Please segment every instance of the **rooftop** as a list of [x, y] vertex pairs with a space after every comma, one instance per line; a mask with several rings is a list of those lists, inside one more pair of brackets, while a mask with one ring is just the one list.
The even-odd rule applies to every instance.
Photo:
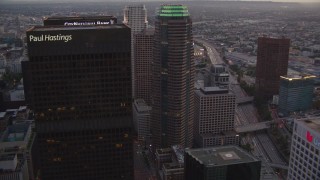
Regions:
[[184, 164], [184, 148], [180, 145], [173, 145], [172, 148], [175, 155], [179, 163], [180, 164]]
[[76, 21], [81, 20], [102, 20], [114, 18], [116, 17], [112, 16], [66, 16], [68, 17], [64, 16], [54, 16], [52, 17], [47, 17], [43, 19], [46, 20], [66, 20], [64, 21], [73, 20], [78, 20]]
[[320, 133], [320, 118], [315, 118], [317, 119], [306, 119], [298, 120], [296, 121], [300, 122], [311, 129], [315, 130], [315, 131]]
[[1, 137], [1, 142], [9, 142], [24, 141], [26, 135], [30, 127], [30, 125], [29, 123], [26, 123], [22, 124], [17, 124], [8, 126], [6, 131], [4, 133], [2, 139]]
[[5, 117], [6, 113], [7, 112], [0, 112], [0, 119]]
[[186, 6], [180, 5], [162, 5], [158, 13], [160, 17], [188, 17], [190, 15], [188, 11], [188, 8]]
[[228, 94], [229, 92], [230, 91], [226, 88], [221, 87], [217, 86], [212, 86], [208, 87], [201, 87], [200, 89], [202, 93], [206, 95], [219, 94]]
[[183, 164], [173, 163], [165, 163], [163, 164], [164, 170], [164, 171], [173, 170], [171, 169], [179, 170], [183, 170], [184, 169], [184, 165]]
[[164, 148], [160, 149], [156, 149], [156, 153], [160, 155], [165, 154], [170, 154], [171, 156], [171, 148]]
[[15, 158], [16, 154], [2, 154], [4, 155], [0, 155], [0, 161], [2, 161], [13, 160]]
[[206, 166], [221, 166], [226, 165], [237, 164], [253, 162], [260, 161], [254, 157], [244, 150], [236, 146], [221, 146], [219, 147], [202, 148], [198, 149], [186, 149], [186, 154], [188, 154], [194, 158], [200, 163], [205, 165]]
[[223, 64], [214, 64], [213, 63], [212, 68], [225, 68], [225, 65]]
[[24, 101], [25, 99], [24, 90], [16, 89], [17, 90], [13, 90], [9, 91], [10, 95], [10, 100], [13, 101]]
[[280, 79], [285, 80], [293, 81], [296, 80], [303, 80], [316, 78], [316, 76], [310, 75], [289, 75], [285, 76], [280, 76]]
[[85, 30], [102, 29], [118, 29], [127, 28], [129, 27], [123, 24], [112, 24], [114, 25], [104, 26], [37, 26], [30, 28], [32, 29], [27, 30], [27, 32], [35, 32], [52, 31], [62, 31]]
[[143, 99], [136, 99], [134, 103], [134, 106], [136, 110], [140, 113], [146, 112], [150, 112], [152, 110], [151, 106], [148, 106]]

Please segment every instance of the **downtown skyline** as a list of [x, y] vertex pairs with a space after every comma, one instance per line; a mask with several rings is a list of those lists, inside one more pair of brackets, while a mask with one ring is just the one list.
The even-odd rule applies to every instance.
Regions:
[[91, 3], [100, 2], [126, 2], [130, 4], [131, 3], [138, 3], [157, 2], [163, 2], [164, 4], [168, 2], [176, 3], [179, 2], [199, 2], [203, 1], [210, 2], [210, 1], [215, 2], [261, 2], [266, 2], [285, 3], [320, 3], [318, 0], [165, 0], [161, 1], [157, 0], [22, 0], [3, 0], [0, 4], [3, 3], [22, 3], [35, 2], [43, 4], [46, 3], [71, 3], [75, 2], [88, 3], [93, 2]]
[[[259, 165], [255, 172], [240, 169], [242, 179], [253, 180], [286, 179], [286, 169], [305, 171], [300, 165], [298, 155], [290, 156], [290, 149], [299, 155], [299, 143], [307, 144], [306, 148], [318, 155], [320, 150], [318, 132], [309, 129], [298, 132], [299, 138], [294, 139], [296, 119], [305, 118], [307, 124], [320, 122], [320, 76], [320, 14], [316, 7], [298, 3], [219, 1], [152, 1], [107, 1], [96, 3], [82, 0], [56, 4], [50, 0], [41, 2], [24, 3], [0, 4], [0, 71], [0, 81], [8, 84], [1, 85], [0, 94], [5, 98], [0, 100], [0, 127], [4, 130], [9, 123], [21, 123], [22, 107], [16, 106], [21, 104], [35, 114], [24, 122], [34, 124], [35, 143], [29, 146], [38, 149], [37, 158], [26, 159], [28, 166], [32, 165], [30, 159], [41, 162], [39, 166], [29, 170], [30, 178], [22, 180], [35, 180], [31, 177], [42, 173], [43, 179], [76, 179], [107, 179], [145, 179], [185, 179], [184, 175], [196, 172], [193, 168], [186, 168], [188, 152], [196, 152], [202, 146], [198, 153], [189, 155], [207, 160], [208, 165], [219, 164], [230, 167], [231, 159], [242, 162], [246, 159], [241, 150], [253, 158]], [[310, 96], [307, 108], [281, 114], [280, 100], [284, 97], [291, 100], [297, 99], [293, 93], [281, 94], [277, 85], [267, 98], [268, 102], [253, 100], [259, 93], [258, 85], [276, 84], [281, 75], [294, 75], [287, 78], [291, 81], [302, 73], [313, 75], [315, 81], [310, 81], [310, 91], [304, 91], [304, 96]], [[21, 84], [25, 91], [26, 100], [7, 103], [13, 96], [12, 92], [21, 90]], [[291, 42], [278, 47], [277, 43], [262, 43], [260, 38], [284, 38]], [[4, 139], [0, 130], [0, 140], [18, 141], [19, 133], [12, 135], [9, 125]], [[311, 172], [301, 173], [288, 173], [292, 180], [299, 176], [309, 176]], [[117, 18], [102, 25], [100, 18]], [[49, 26], [56, 19], [65, 26]], [[99, 25], [87, 25], [98, 17]], [[235, 146], [218, 149], [217, 144]], [[320, 172], [315, 169], [311, 176], [319, 176]], [[230, 180], [239, 180], [239, 173], [233, 173], [238, 175]], [[18, 161], [23, 162], [22, 156], [18, 154]], [[12, 108], [20, 108], [11, 115]], [[18, 77], [23, 71], [23, 81]], [[8, 76], [14, 76], [11, 82]], [[137, 83], [136, 89], [131, 83]], [[313, 164], [319, 164], [317, 159]], [[159, 5], [165, 3], [172, 5]]]

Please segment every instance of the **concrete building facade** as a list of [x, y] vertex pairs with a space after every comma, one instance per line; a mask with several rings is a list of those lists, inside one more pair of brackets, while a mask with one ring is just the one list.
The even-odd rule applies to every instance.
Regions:
[[234, 130], [234, 124], [236, 101], [236, 96], [227, 89], [220, 88], [220, 87], [215, 86], [213, 87], [201, 87], [200, 90], [195, 90], [195, 116], [194, 127], [195, 145], [199, 147], [205, 147], [222, 145], [239, 144], [240, 137], [236, 133]]
[[[137, 97], [135, 85], [136, 81], [137, 81], [136, 76], [136, 72], [137, 68], [141, 68], [139, 65], [141, 62], [136, 63], [136, 56], [143, 56], [144, 51], [139, 51], [139, 49], [137, 53], [136, 34], [139, 34], [143, 32], [147, 29], [148, 24], [147, 17], [147, 11], [144, 5], [129, 5], [131, 6], [126, 6], [124, 10], [124, 16], [123, 23], [127, 25], [131, 28], [131, 57], [132, 77], [132, 90], [133, 98], [144, 98], [142, 97]], [[141, 41], [145, 40], [147, 39], [139, 39], [139, 45]], [[136, 67], [137, 64], [140, 67]], [[141, 54], [136, 54], [138, 53], [143, 53]]]
[[151, 112], [152, 108], [146, 104], [144, 100], [142, 99], [137, 99], [134, 101], [133, 114], [133, 119], [135, 130], [137, 133], [139, 142], [140, 141], [146, 141], [148, 137], [149, 139], [150, 133], [150, 126]]
[[306, 119], [300, 120], [296, 119], [294, 122], [292, 139], [291, 144], [290, 158], [289, 162], [288, 179], [292, 180], [309, 179], [319, 179], [320, 175], [320, 118], [316, 119]]

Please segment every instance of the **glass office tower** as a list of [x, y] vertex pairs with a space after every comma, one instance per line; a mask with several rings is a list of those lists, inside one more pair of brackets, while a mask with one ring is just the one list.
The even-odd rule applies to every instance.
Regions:
[[27, 39], [29, 60], [22, 63], [26, 98], [35, 114], [35, 121], [41, 169], [40, 173], [41, 179], [50, 180], [64, 179], [75, 180], [104, 179], [133, 179], [133, 155], [132, 132], [132, 105], [130, 47], [131, 37], [130, 27], [120, 24], [101, 26], [51, 26], [35, 27], [27, 31]]
[[187, 147], [192, 146], [193, 136], [193, 121], [194, 115], [193, 111], [194, 101], [194, 74], [193, 47], [192, 24], [189, 12], [186, 6], [178, 5], [162, 5], [156, 17], [155, 28], [154, 57], [152, 73], [153, 73], [152, 88], [152, 108], [151, 131], [153, 144], [155, 148], [162, 147], [167, 147], [178, 144]]

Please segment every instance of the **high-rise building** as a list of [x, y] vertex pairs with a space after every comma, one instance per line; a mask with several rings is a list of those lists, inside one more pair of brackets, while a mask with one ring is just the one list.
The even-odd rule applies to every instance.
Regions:
[[188, 180], [195, 180], [193, 179], [202, 180], [214, 179], [225, 180], [260, 180], [261, 161], [260, 161], [250, 154], [244, 150], [236, 146], [222, 146], [218, 147], [211, 148], [191, 149], [185, 149], [185, 179]]
[[[144, 51], [138, 50], [136, 52], [137, 45], [135, 41], [136, 41], [136, 39], [135, 35], [144, 32], [147, 28], [148, 24], [147, 17], [147, 11], [144, 5], [132, 5], [130, 6], [126, 6], [124, 10], [124, 18], [123, 23], [127, 25], [131, 28], [131, 38], [132, 36], [131, 43], [131, 55], [132, 75], [132, 90], [133, 98], [137, 99], [138, 98], [145, 98], [143, 97], [137, 97], [135, 85], [136, 81], [136, 72], [137, 70], [139, 74], [139, 69], [135, 66], [136, 64], [136, 56], [138, 56], [137, 58], [144, 55]], [[145, 38], [147, 39], [141, 39], [140, 38], [139, 43], [141, 43], [141, 40], [145, 42], [145, 43], [149, 43], [147, 41], [148, 37]], [[151, 49], [146, 49], [146, 51], [152, 51], [152, 47]], [[144, 59], [140, 60], [140, 61], [144, 62], [145, 60]], [[141, 62], [138, 62], [138, 66], [141, 63]], [[144, 70], [146, 70], [145, 67]], [[140, 44], [138, 45], [141, 46]], [[147, 57], [142, 57], [145, 58]]]
[[255, 84], [256, 88], [256, 97], [265, 99], [266, 98], [270, 98], [274, 95], [279, 93], [279, 86], [280, 76], [287, 75], [287, 72], [289, 55], [290, 39], [281, 38], [281, 39], [272, 38], [264, 37], [259, 37], [258, 40], [257, 61], [256, 68], [256, 80]]
[[195, 90], [195, 102], [194, 135], [195, 145], [199, 147], [206, 147], [222, 145], [235, 145], [239, 144], [240, 137], [234, 130], [234, 123], [236, 102], [235, 101], [236, 98], [234, 94], [227, 89], [215, 86], [211, 87], [201, 87], [200, 90]]
[[281, 76], [280, 79], [279, 101], [278, 105], [279, 111], [279, 112], [286, 116], [290, 114], [292, 112], [300, 111], [304, 111], [312, 107], [313, 100], [314, 84], [314, 80], [315, 76]]
[[129, 5], [131, 6], [126, 6], [124, 10], [124, 18], [123, 23], [131, 27], [131, 32], [134, 34], [142, 32], [146, 29], [148, 25], [147, 16], [147, 11], [144, 5]]
[[151, 131], [154, 148], [163, 147], [179, 144], [185, 147], [191, 147], [193, 139], [193, 121], [194, 115], [193, 111], [194, 103], [194, 74], [193, 47], [192, 22], [187, 7], [182, 5], [162, 5], [157, 14], [155, 24], [155, 32], [154, 57], [152, 71], [153, 75], [152, 86], [152, 108]]
[[54, 26], [58, 25], [63, 26], [89, 26], [87, 25], [94, 26], [98, 26], [105, 25], [116, 24], [117, 22], [117, 18], [113, 16], [73, 16], [63, 17], [57, 16], [59, 17], [46, 17], [43, 21], [44, 26]]
[[41, 171], [42, 179], [51, 180], [64, 179], [77, 180], [100, 179], [133, 179], [132, 105], [130, 48], [131, 36], [130, 28], [122, 24], [100, 26], [52, 26], [34, 27], [27, 31], [27, 40], [29, 60], [22, 63], [26, 98], [34, 112]]
[[310, 119], [298, 120], [298, 119], [294, 121], [293, 132], [291, 144], [290, 158], [289, 165], [288, 175], [288, 179], [293, 180], [308, 179], [312, 180], [319, 179], [320, 175], [320, 142], [320, 119], [319, 118], [315, 119]]
[[134, 101], [133, 110], [133, 119], [135, 130], [136, 131], [138, 136], [138, 140], [142, 141], [146, 141], [148, 137], [149, 139], [150, 137], [150, 128], [151, 110], [151, 106], [148, 106], [143, 99], [137, 99]]
[[135, 78], [134, 85], [135, 99], [144, 99], [147, 104], [151, 106], [151, 85], [152, 77], [151, 68], [153, 57], [153, 53], [154, 33], [154, 29], [146, 29], [146, 30], [140, 33], [134, 35], [135, 42], [134, 43], [134, 59], [135, 75], [134, 73]]

